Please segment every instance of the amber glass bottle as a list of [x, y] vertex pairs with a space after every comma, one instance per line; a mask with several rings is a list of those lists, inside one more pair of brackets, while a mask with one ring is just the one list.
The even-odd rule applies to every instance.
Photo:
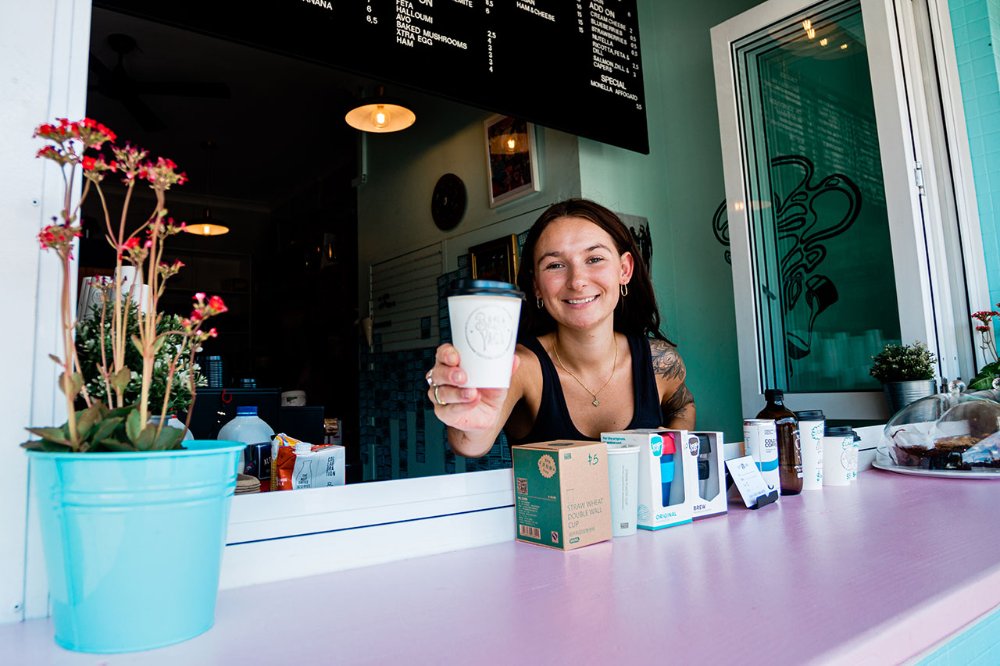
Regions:
[[803, 470], [797, 418], [783, 403], [783, 391], [776, 389], [767, 389], [765, 392], [766, 406], [757, 414], [757, 418], [775, 420], [777, 435], [780, 486], [782, 495], [795, 495], [801, 492], [803, 485]]

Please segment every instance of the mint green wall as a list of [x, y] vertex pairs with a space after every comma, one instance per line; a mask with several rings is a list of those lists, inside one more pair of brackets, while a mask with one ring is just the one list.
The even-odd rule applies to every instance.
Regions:
[[[1000, 302], [1000, 79], [1000, 0], [950, 0], [949, 5], [966, 120], [985, 256], [991, 304]], [[973, 309], [983, 309], [976, 305]]]
[[[358, 189], [359, 273], [359, 303], [363, 311], [368, 303], [368, 265], [434, 243], [444, 242], [446, 270], [455, 269], [458, 255], [466, 253], [469, 246], [526, 229], [538, 214], [529, 214], [561, 199], [580, 194], [578, 138], [564, 133], [539, 127], [536, 133], [541, 191], [496, 208], [489, 207], [483, 122], [493, 114], [444, 100], [409, 92], [397, 94], [411, 104], [417, 116], [416, 125], [397, 133], [367, 135], [367, 182]], [[435, 226], [430, 209], [431, 194], [439, 177], [450, 172], [460, 176], [467, 187], [468, 203], [464, 218], [455, 229], [444, 233]]]
[[581, 193], [618, 211], [649, 218], [653, 243], [652, 274], [667, 336], [677, 343], [688, 369], [688, 384], [696, 398], [699, 429], [724, 430], [728, 441], [742, 441], [742, 419], [731, 269], [712, 230], [713, 214], [725, 195], [709, 28], [759, 3], [755, 0], [716, 0], [700, 3], [683, 0], [638, 0], [640, 32], [651, 151], [646, 156], [587, 140], [580, 140]]

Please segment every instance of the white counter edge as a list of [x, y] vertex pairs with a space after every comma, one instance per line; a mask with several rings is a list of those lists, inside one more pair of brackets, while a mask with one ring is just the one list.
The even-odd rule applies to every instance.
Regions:
[[307, 490], [236, 496], [233, 501], [220, 582], [221, 590], [324, 573], [501, 542], [513, 538], [513, 495], [511, 469], [497, 470]]

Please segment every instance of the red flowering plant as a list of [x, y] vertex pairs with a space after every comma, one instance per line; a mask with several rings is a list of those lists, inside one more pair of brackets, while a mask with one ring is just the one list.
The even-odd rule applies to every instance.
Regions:
[[[998, 311], [991, 310], [974, 312], [971, 316], [975, 322], [975, 329], [980, 335], [980, 346], [987, 363], [968, 384], [968, 389], [979, 390], [998, 388], [993, 384], [1000, 376], [1000, 365], [993, 328], [993, 318], [1000, 316]], [[996, 307], [1000, 307], [999, 302]]]
[[[115, 145], [116, 135], [102, 124], [87, 118], [73, 123], [64, 118], [35, 128], [35, 137], [47, 142], [36, 156], [56, 162], [62, 173], [64, 185], [63, 205], [59, 215], [37, 235], [41, 248], [55, 252], [61, 264], [62, 280], [60, 308], [63, 356], [49, 355], [60, 368], [59, 385], [66, 402], [68, 420], [62, 427], [33, 427], [27, 429], [40, 439], [23, 443], [26, 448], [62, 452], [135, 451], [178, 449], [190, 422], [190, 408], [184, 430], [165, 425], [174, 377], [178, 366], [191, 367], [202, 342], [217, 335], [216, 329], [203, 326], [208, 319], [227, 310], [222, 298], [195, 293], [192, 314], [179, 320], [179, 328], [166, 331], [157, 305], [167, 281], [182, 269], [182, 262], [164, 263], [164, 241], [185, 227], [168, 216], [165, 203], [167, 190], [186, 181], [186, 177], [169, 158], [149, 159], [146, 151], [129, 144]], [[81, 367], [74, 339], [76, 329], [71, 308], [71, 271], [75, 239], [82, 234], [78, 216], [84, 200], [96, 193], [104, 218], [106, 240], [117, 253], [114, 276], [100, 281], [100, 356], [94, 367]], [[156, 203], [144, 222], [131, 229], [126, 221], [135, 186], [142, 184], [152, 189]], [[101, 183], [110, 173], [119, 176], [125, 188], [124, 202], [117, 220], [113, 220]], [[172, 341], [161, 404], [150, 404], [150, 387], [157, 358], [161, 358], [168, 339]], [[96, 377], [108, 403], [90, 396], [85, 377]], [[126, 363], [126, 345], [132, 345], [139, 353], [142, 368], [130, 368]], [[125, 390], [135, 372], [141, 376], [138, 403]], [[192, 404], [195, 394], [195, 373], [186, 373]], [[125, 283], [122, 268], [134, 267], [137, 279]], [[75, 179], [83, 175], [82, 192], [74, 204]], [[140, 308], [129, 307], [135, 297], [141, 299]], [[137, 293], [139, 282], [146, 286]], [[161, 417], [153, 424], [150, 416]]]

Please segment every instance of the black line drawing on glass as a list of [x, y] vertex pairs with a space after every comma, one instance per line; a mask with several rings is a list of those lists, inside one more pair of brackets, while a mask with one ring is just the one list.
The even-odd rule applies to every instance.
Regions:
[[[863, 198], [859, 187], [847, 175], [837, 173], [824, 177], [814, 184], [815, 167], [809, 158], [799, 155], [777, 156], [771, 160], [772, 181], [778, 180], [773, 174], [799, 171], [796, 184], [788, 194], [773, 192], [770, 204], [776, 226], [777, 246], [787, 248], [780, 259], [780, 270], [784, 316], [788, 317], [802, 299], [809, 313], [805, 336], [790, 331], [786, 333], [786, 348], [789, 358], [797, 360], [808, 356], [811, 350], [811, 337], [817, 318], [839, 300], [839, 293], [833, 279], [817, 271], [827, 255], [826, 241], [848, 231], [860, 213]], [[717, 207], [713, 219], [713, 232], [717, 240], [725, 247], [724, 260], [731, 265], [731, 253], [726, 200]], [[842, 197], [840, 207], [824, 206], [821, 211], [817, 201], [829, 201], [829, 197]], [[778, 297], [763, 284], [762, 289], [771, 300]]]

